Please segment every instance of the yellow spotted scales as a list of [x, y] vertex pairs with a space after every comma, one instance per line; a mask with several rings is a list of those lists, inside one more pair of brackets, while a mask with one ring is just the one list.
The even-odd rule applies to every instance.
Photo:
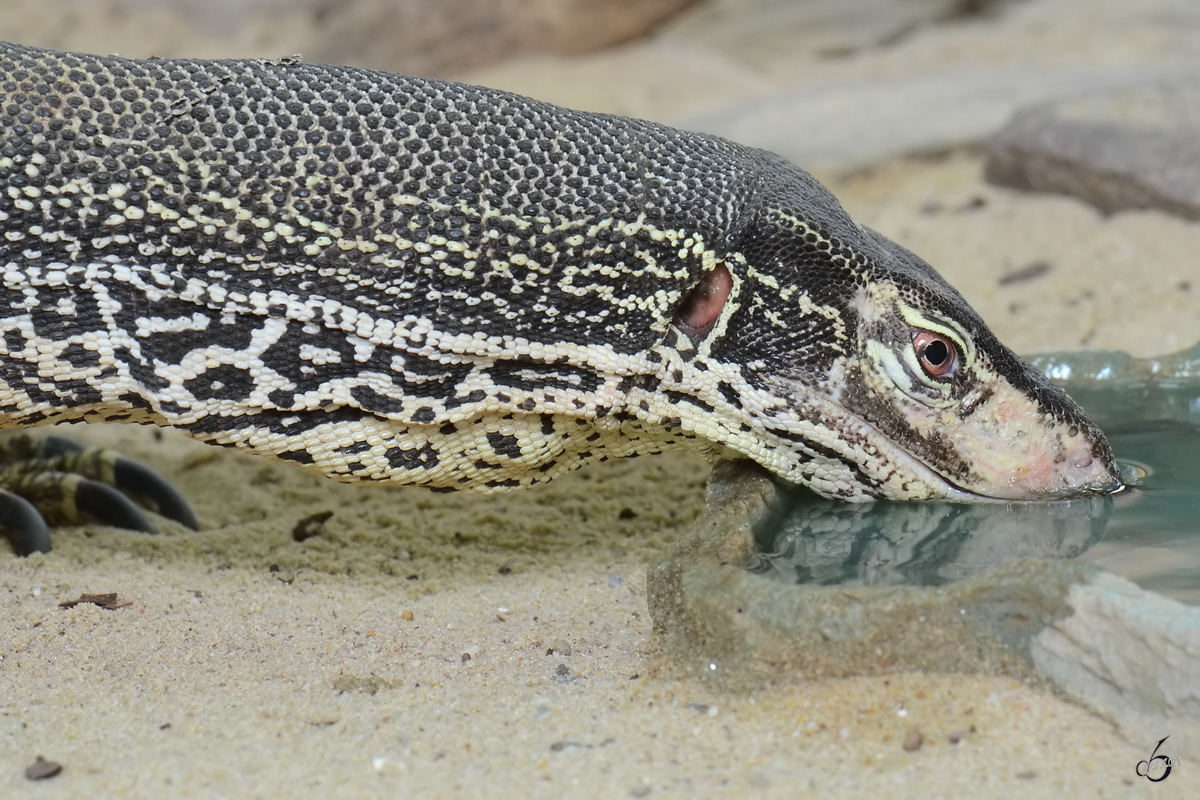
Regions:
[[[13, 427], [73, 420], [116, 420], [172, 426], [201, 439], [301, 463], [342, 480], [380, 480], [450, 489], [498, 489], [539, 483], [592, 461], [687, 446], [756, 460], [785, 479], [848, 500], [1037, 497], [1113, 488], [1113, 458], [1102, 436], [1073, 403], [1002, 346], [956, 292], [915, 256], [849, 219], [833, 197], [807, 174], [773, 154], [637, 120], [576, 112], [484, 88], [349, 68], [280, 61], [132, 60], [55, 52], [0, 44], [0, 229], [3, 245], [0, 426]], [[914, 331], [933, 331], [962, 359], [952, 375], [930, 375], [913, 351]], [[730, 282], [712, 319], [697, 328], [679, 314], [702, 281], [719, 273]]]

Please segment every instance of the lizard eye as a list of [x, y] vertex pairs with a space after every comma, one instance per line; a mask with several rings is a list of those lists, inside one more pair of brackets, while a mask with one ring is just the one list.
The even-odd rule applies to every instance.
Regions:
[[958, 349], [952, 341], [941, 335], [922, 330], [912, 330], [912, 343], [918, 359], [923, 369], [932, 377], [944, 377], [952, 375], [959, 361]]

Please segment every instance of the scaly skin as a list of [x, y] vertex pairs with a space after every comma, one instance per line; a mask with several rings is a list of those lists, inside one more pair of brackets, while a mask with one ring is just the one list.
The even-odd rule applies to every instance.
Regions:
[[[1110, 446], [1075, 404], [1000, 344], [966, 302], [922, 260], [852, 220], [811, 176], [773, 154], [637, 120], [571, 111], [484, 88], [349, 68], [271, 61], [126, 60], [0, 45], [0, 228], [3, 245], [0, 427], [73, 420], [121, 420], [173, 426], [203, 440], [299, 462], [342, 480], [385, 480], [444, 488], [497, 489], [543, 482], [588, 462], [684, 445], [752, 458], [786, 479], [844, 499], [1026, 499], [1114, 489], [1118, 484]], [[922, 366], [916, 335], [940, 337], [958, 360], [945, 376]], [[709, 291], [711, 318], [684, 302], [693, 291]]]

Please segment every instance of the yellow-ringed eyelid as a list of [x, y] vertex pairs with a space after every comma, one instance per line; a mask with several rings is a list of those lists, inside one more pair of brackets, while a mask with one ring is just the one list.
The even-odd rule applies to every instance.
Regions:
[[898, 300], [897, 307], [903, 319], [912, 328], [926, 331], [944, 336], [956, 346], [958, 350], [960, 369], [965, 367], [975, 362], [975, 349], [967, 332], [955, 323], [949, 320], [931, 318]]

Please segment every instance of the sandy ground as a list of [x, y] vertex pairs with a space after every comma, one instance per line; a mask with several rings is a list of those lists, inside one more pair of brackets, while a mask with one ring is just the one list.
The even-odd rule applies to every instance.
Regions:
[[[682, 455], [603, 464], [540, 489], [498, 498], [441, 496], [417, 490], [341, 486], [289, 467], [138, 429], [96, 428], [80, 435], [155, 463], [194, 500], [207, 529], [202, 535], [173, 531], [154, 537], [97, 528], [60, 529], [52, 555], [3, 559], [0, 586], [6, 598], [0, 632], [4, 692], [0, 715], [5, 754], [0, 792], [4, 797], [246, 797], [723, 796], [802, 797], [1021, 795], [1032, 797], [1184, 797], [1188, 764], [1169, 785], [1151, 786], [1132, 772], [1144, 753], [1088, 712], [1009, 679], [912, 674], [812, 683], [730, 694], [703, 680], [674, 678], [653, 651], [644, 593], [645, 562], [696, 513], [704, 465]], [[113, 591], [131, 605], [114, 610], [56, 605], [81, 594]], [[35, 785], [21, 771], [39, 754], [66, 766], [60, 777]], [[300, 519], [333, 510], [318, 536], [297, 543], [291, 533]]]
[[[653, 650], [644, 592], [646, 565], [698, 514], [707, 464], [683, 453], [598, 465], [538, 489], [502, 496], [445, 496], [410, 488], [343, 486], [302, 471], [143, 429], [95, 427], [77, 432], [85, 441], [114, 445], [162, 470], [193, 501], [206, 530], [196, 535], [166, 525], [158, 538], [88, 526], [57, 530], [53, 554], [20, 560], [0, 551], [0, 797], [563, 797], [865, 797], [1142, 797], [1187, 797], [1197, 784], [1193, 765], [1182, 764], [1166, 783], [1150, 784], [1133, 773], [1155, 742], [1127, 742], [1085, 710], [1008, 679], [930, 675], [821, 681], [734, 694], [699, 679], [679, 679]], [[982, 183], [980, 157], [964, 150], [824, 175], [854, 215], [930, 259], [967, 297], [1005, 341], [1021, 352], [1113, 347], [1147, 356], [1200, 341], [1200, 277], [1194, 265], [1200, 227], [1151, 212], [1103, 217], [1072, 199], [1023, 196]], [[118, 592], [125, 608], [58, 607], [83, 593]], [[22, 774], [38, 754], [65, 766], [58, 778], [34, 783]], [[1037, 279], [1001, 285], [998, 278], [1039, 261], [1051, 267]], [[333, 514], [303, 542], [292, 534], [302, 520], [325, 511]], [[742, 67], [726, 81], [776, 79]]]

